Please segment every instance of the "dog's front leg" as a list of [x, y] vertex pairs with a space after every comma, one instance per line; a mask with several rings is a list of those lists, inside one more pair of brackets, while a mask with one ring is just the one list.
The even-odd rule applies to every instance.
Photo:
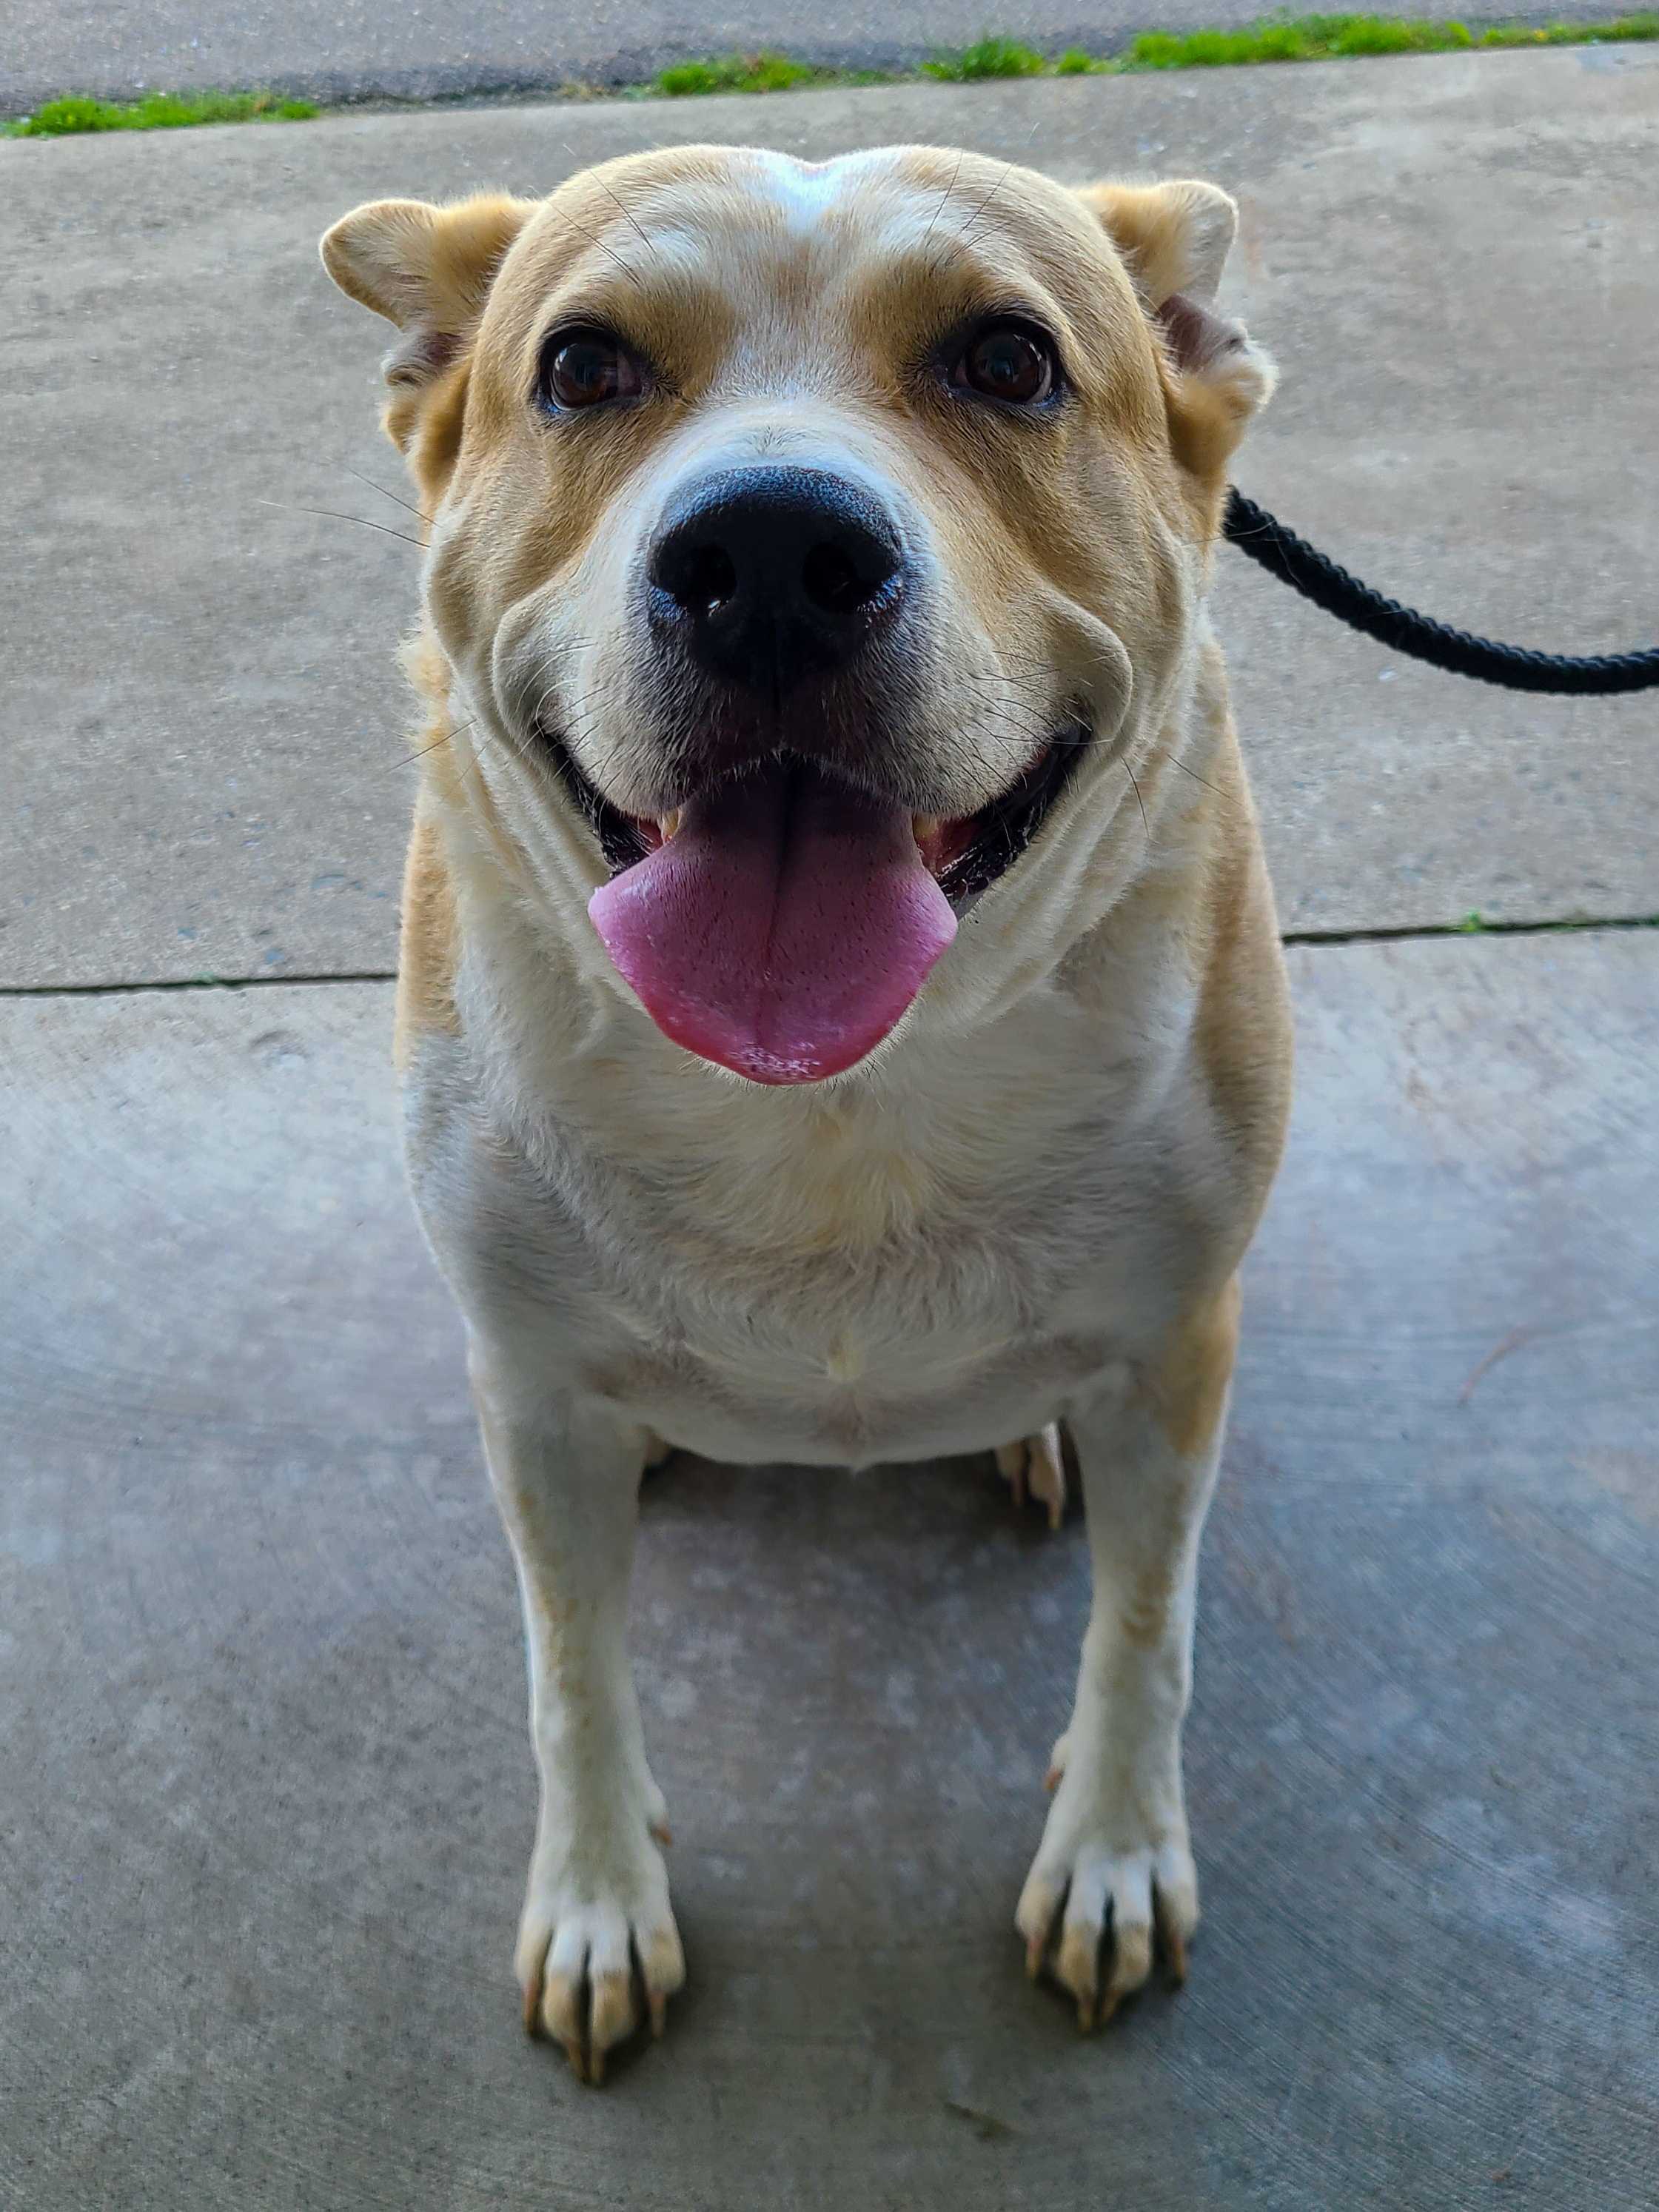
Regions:
[[562, 2045], [579, 2079], [599, 2081], [607, 2050], [630, 2033], [639, 2021], [636, 1971], [654, 2030], [660, 2033], [667, 1999], [684, 1982], [684, 1960], [659, 1842], [667, 1841], [663, 1801], [649, 1773], [626, 1644], [626, 1613], [641, 1474], [653, 1439], [593, 1401], [547, 1395], [475, 1346], [471, 1370], [493, 1485], [515, 1556], [527, 1635], [532, 1737], [542, 1782], [539, 1820], [516, 1954], [527, 2028], [545, 2031]]
[[[1071, 1407], [1068, 1417], [1079, 1462], [1092, 1558], [1093, 1594], [1072, 1720], [1052, 1754], [1054, 1805], [1016, 1913], [1032, 1975], [1041, 1972], [1059, 1918], [1053, 1973], [1077, 1998], [1080, 2026], [1103, 2021], [1150, 1974], [1156, 1929], [1176, 1979], [1184, 1973], [1185, 1945], [1198, 1921], [1197, 1886], [1186, 1816], [1181, 1763], [1181, 1731], [1190, 1694], [1197, 1549], [1218, 1465], [1237, 1338], [1237, 1283], [1173, 1329], [1155, 1356]], [[1109, 1943], [1109, 1967], [1102, 1978], [1102, 1950]]]

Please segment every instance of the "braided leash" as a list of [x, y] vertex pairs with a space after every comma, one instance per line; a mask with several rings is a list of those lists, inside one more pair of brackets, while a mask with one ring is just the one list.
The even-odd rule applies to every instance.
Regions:
[[1659, 648], [1617, 654], [1580, 657], [1551, 654], [1475, 636], [1401, 605], [1346, 573], [1235, 488], [1231, 490], [1223, 534], [1245, 554], [1320, 607], [1401, 654], [1489, 684], [1534, 693], [1609, 695], [1659, 687]]

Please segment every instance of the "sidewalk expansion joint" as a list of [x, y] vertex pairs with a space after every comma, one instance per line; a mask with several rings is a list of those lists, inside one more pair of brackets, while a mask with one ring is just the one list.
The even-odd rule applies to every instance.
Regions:
[[[1485, 921], [1474, 916], [1458, 923], [1392, 925], [1372, 927], [1292, 929], [1282, 934], [1286, 947], [1325, 947], [1447, 939], [1659, 931], [1659, 915], [1567, 920]], [[395, 983], [396, 969], [366, 969], [313, 974], [269, 974], [243, 977], [196, 976], [191, 978], [58, 984], [0, 984], [0, 1001], [48, 998], [82, 998], [331, 986]]]
[[1474, 914], [1460, 922], [1389, 925], [1372, 927], [1309, 928], [1285, 931], [1282, 941], [1288, 946], [1334, 946], [1464, 938], [1523, 937], [1659, 930], [1659, 914], [1587, 918], [1489, 921]]
[[396, 982], [396, 969], [374, 969], [310, 974], [264, 974], [244, 977], [221, 977], [207, 975], [175, 979], [124, 981], [83, 983], [0, 985], [0, 1000], [44, 998], [80, 998], [226, 991], [260, 990], [276, 986], [302, 987]]

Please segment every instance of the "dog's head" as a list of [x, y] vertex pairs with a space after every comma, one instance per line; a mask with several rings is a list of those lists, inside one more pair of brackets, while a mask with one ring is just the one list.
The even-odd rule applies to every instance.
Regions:
[[1032, 172], [952, 150], [891, 149], [814, 167], [770, 153], [691, 148], [624, 160], [577, 176], [545, 201], [375, 202], [335, 224], [321, 249], [337, 283], [398, 325], [386, 427], [409, 458], [430, 526], [428, 617], [485, 744], [465, 784], [555, 902], [580, 896], [616, 969], [671, 1038], [757, 1081], [811, 1081], [860, 1060], [901, 1020], [971, 902], [988, 918], [1048, 905], [1121, 808], [1135, 745], [1154, 732], [1189, 656], [1204, 561], [1218, 525], [1230, 453], [1271, 384], [1270, 367], [1210, 305], [1236, 223], [1231, 200], [1203, 183], [1067, 191]]

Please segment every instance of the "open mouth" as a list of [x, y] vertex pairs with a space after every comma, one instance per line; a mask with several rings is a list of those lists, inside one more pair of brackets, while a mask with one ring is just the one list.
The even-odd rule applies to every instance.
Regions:
[[[1090, 731], [1079, 722], [1062, 726], [999, 796], [973, 815], [952, 818], [915, 813], [909, 817], [921, 859], [958, 915], [994, 884], [1029, 847], [1064, 787], [1089, 741]], [[629, 869], [674, 836], [686, 810], [679, 807], [658, 818], [633, 816], [611, 804], [583, 773], [560, 738], [545, 732], [542, 742], [571, 796], [592, 828], [613, 875]], [[804, 773], [823, 773], [802, 757], [796, 764]]]
[[757, 1083], [817, 1082], [857, 1064], [896, 1026], [955, 932], [959, 914], [1001, 877], [1031, 842], [1068, 781], [1088, 739], [1084, 726], [1062, 727], [997, 798], [972, 815], [951, 819], [922, 814], [859, 788], [814, 761], [785, 751], [653, 818], [635, 817], [611, 805], [580, 771], [562, 744], [550, 737], [549, 750], [568, 788], [593, 827], [613, 874], [590, 901], [589, 912], [612, 960], [659, 1027], [676, 1042]]

